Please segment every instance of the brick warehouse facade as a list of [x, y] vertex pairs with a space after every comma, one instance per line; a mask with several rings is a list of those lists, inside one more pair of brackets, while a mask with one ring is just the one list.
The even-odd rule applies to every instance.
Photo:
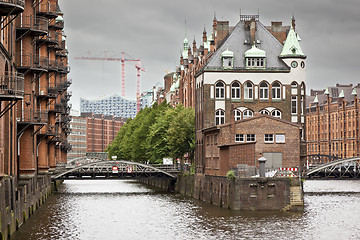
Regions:
[[50, 191], [50, 175], [55, 169], [56, 165], [66, 163], [67, 159], [67, 152], [70, 148], [67, 138], [69, 131], [69, 116], [70, 107], [68, 103], [71, 93], [66, 90], [72, 82], [66, 77], [69, 71], [67, 51], [65, 45], [66, 37], [63, 31], [64, 26], [63, 15], [56, 0], [43, 1], [17, 0], [0, 1], [0, 13], [2, 24], [0, 50], [0, 111], [0, 217], [0, 236], [5, 238], [33, 212], [43, 201]]
[[[218, 142], [227, 131], [225, 126], [234, 120], [239, 127], [238, 122], [246, 121], [259, 113], [271, 116], [264, 118], [259, 118], [247, 127], [246, 131], [249, 133], [258, 131], [259, 126], [266, 126], [270, 118], [280, 118], [286, 130], [286, 122], [292, 125], [291, 131], [283, 131], [285, 141], [285, 145], [291, 144], [290, 139], [297, 138], [297, 144], [291, 146], [297, 148], [296, 157], [286, 157], [286, 148], [274, 148], [272, 155], [266, 155], [280, 166], [296, 167], [302, 165], [306, 154], [304, 130], [305, 130], [305, 80], [306, 58], [301, 49], [295, 29], [295, 20], [291, 21], [293, 26], [287, 27], [278, 22], [273, 22], [271, 27], [265, 27], [259, 20], [259, 15], [241, 15], [239, 23], [234, 27], [229, 27], [227, 21], [218, 21], [214, 17], [213, 26], [213, 33], [208, 39], [204, 30], [203, 45], [199, 48], [204, 55], [206, 48], [207, 53], [202, 64], [196, 66], [197, 70], [195, 75], [196, 83], [194, 94], [195, 98], [196, 126], [196, 168], [198, 173], [213, 174], [217, 171], [220, 176], [229, 171], [231, 166], [213, 163], [218, 159], [209, 156], [207, 145], [207, 135], [211, 133], [214, 128], [218, 129]], [[248, 166], [255, 166], [255, 162], [265, 151], [271, 151], [263, 146], [260, 140], [255, 140], [253, 161], [247, 162]], [[222, 157], [222, 147], [211, 147], [212, 156]], [[235, 132], [232, 137], [234, 142], [236, 137]], [[191, 98], [183, 101], [192, 102]], [[218, 26], [222, 27], [218, 33]], [[180, 90], [183, 85], [180, 81]], [[181, 69], [187, 68], [182, 65]], [[239, 163], [244, 161], [239, 159]]]
[[360, 142], [359, 127], [360, 122], [359, 115], [359, 102], [360, 86], [346, 85], [337, 84], [336, 86], [327, 87], [325, 90], [320, 90], [316, 91], [312, 90], [310, 96], [307, 96], [306, 116], [307, 132], [307, 148], [308, 154], [315, 154], [330, 155], [345, 158], [359, 156], [360, 150]]

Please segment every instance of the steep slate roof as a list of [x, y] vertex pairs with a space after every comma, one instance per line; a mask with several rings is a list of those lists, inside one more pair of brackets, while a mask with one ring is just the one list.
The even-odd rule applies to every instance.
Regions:
[[[208, 62], [205, 66], [205, 69], [223, 69], [222, 64], [221, 53], [225, 51], [227, 48], [234, 53], [234, 69], [245, 69], [245, 64], [244, 53], [252, 47], [252, 44], [250, 44], [250, 32], [249, 28], [245, 28], [245, 21], [240, 21], [229, 34], [229, 35], [222, 44], [210, 58]], [[279, 57], [282, 50], [283, 46], [266, 28], [261, 22], [257, 21], [257, 29], [255, 33], [255, 39], [260, 40], [261, 44], [256, 44], [256, 47], [266, 52], [266, 69], [269, 70], [273, 69], [286, 70], [290, 69]], [[248, 42], [245, 45], [245, 39]]]

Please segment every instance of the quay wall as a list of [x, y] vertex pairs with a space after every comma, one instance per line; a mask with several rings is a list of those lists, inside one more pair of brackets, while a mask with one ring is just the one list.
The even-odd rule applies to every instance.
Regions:
[[9, 239], [12, 234], [42, 205], [53, 192], [60, 182], [52, 183], [49, 175], [38, 175], [38, 176], [23, 180], [8, 176], [0, 177], [0, 240], [4, 240]]
[[303, 210], [304, 205], [303, 200], [302, 181], [297, 178], [282, 177], [276, 178], [237, 178], [232, 180], [225, 177], [201, 175], [180, 175], [177, 178], [176, 182], [173, 180], [165, 178], [161, 179], [152, 179], [142, 180], [143, 183], [163, 189], [172, 191], [222, 207], [237, 210], [287, 210], [294, 211]]

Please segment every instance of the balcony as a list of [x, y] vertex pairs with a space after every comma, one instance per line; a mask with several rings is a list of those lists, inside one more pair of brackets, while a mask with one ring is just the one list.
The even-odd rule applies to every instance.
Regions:
[[22, 124], [34, 124], [34, 125], [47, 123], [48, 121], [48, 111], [44, 111], [34, 110], [35, 109], [28, 107], [24, 107], [17, 117], [17, 123], [21, 125]]
[[58, 69], [60, 73], [62, 73], [66, 74], [70, 72], [70, 68], [67, 64], [61, 63], [59, 63]]
[[40, 42], [45, 42], [50, 45], [55, 45], [59, 44], [59, 34], [55, 31], [49, 31], [48, 30], [47, 35], [41, 36], [36, 39]]
[[38, 71], [47, 71], [49, 63], [49, 62], [47, 57], [41, 57], [38, 55], [29, 53], [27, 54], [22, 53], [24, 52], [19, 52], [15, 54], [15, 58], [18, 69], [21, 72], [25, 72], [29, 70]]
[[57, 60], [49, 60], [49, 65], [48, 70], [51, 71], [57, 71], [59, 70], [59, 66], [58, 66], [59, 64]]
[[50, 92], [49, 89], [50, 88], [40, 87], [36, 93], [36, 96], [39, 98], [57, 98], [57, 91], [53, 91], [53, 89], [50, 89]]
[[57, 119], [57, 123], [67, 124], [70, 123], [71, 119], [72, 120], [71, 116], [60, 115]]
[[50, 107], [49, 112], [61, 113], [65, 110], [65, 106], [63, 104], [55, 103], [56, 104], [52, 103], [54, 104], [50, 104]]
[[62, 30], [64, 27], [64, 22], [62, 17], [60, 16], [56, 17], [58, 18], [52, 19], [51, 19], [49, 23], [49, 27], [53, 28], [57, 30]]
[[24, 11], [25, 1], [26, 0], [0, 0], [0, 16], [15, 15], [16, 15]]
[[46, 125], [41, 129], [40, 130], [38, 133], [38, 134], [40, 137], [45, 135], [48, 136], [57, 136], [58, 134], [58, 128], [54, 126], [56, 125], [46, 124], [48, 125]]
[[40, 1], [40, 2], [36, 10], [36, 14], [39, 16], [43, 16], [49, 18], [55, 18], [59, 15], [56, 12], [57, 7], [56, 3], [51, 3], [47, 1], [36, 0], [38, 1], [36, 2]]
[[42, 17], [36, 17], [32, 15], [23, 15], [20, 21], [16, 23], [16, 28], [17, 40], [22, 38], [24, 36], [29, 32], [30, 32], [36, 36], [39, 36], [47, 34], [48, 30], [48, 21], [46, 18]]
[[0, 75], [0, 100], [6, 100], [23, 99], [24, 93], [24, 76], [22, 75], [12, 75], [2, 74], [4, 75]]
[[66, 151], [70, 151], [72, 148], [71, 144], [66, 140], [64, 138], [60, 144], [60, 148]]

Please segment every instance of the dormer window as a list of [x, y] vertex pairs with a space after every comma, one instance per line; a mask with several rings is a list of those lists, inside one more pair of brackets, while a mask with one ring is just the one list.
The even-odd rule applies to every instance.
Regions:
[[228, 48], [223, 52], [222, 51], [221, 55], [223, 66], [223, 68], [233, 68], [233, 59], [234, 55], [232, 51], [231, 52]]
[[265, 51], [258, 48], [254, 44], [251, 49], [247, 50], [245, 53], [245, 62], [246, 68], [265, 68], [266, 66], [266, 55]]

